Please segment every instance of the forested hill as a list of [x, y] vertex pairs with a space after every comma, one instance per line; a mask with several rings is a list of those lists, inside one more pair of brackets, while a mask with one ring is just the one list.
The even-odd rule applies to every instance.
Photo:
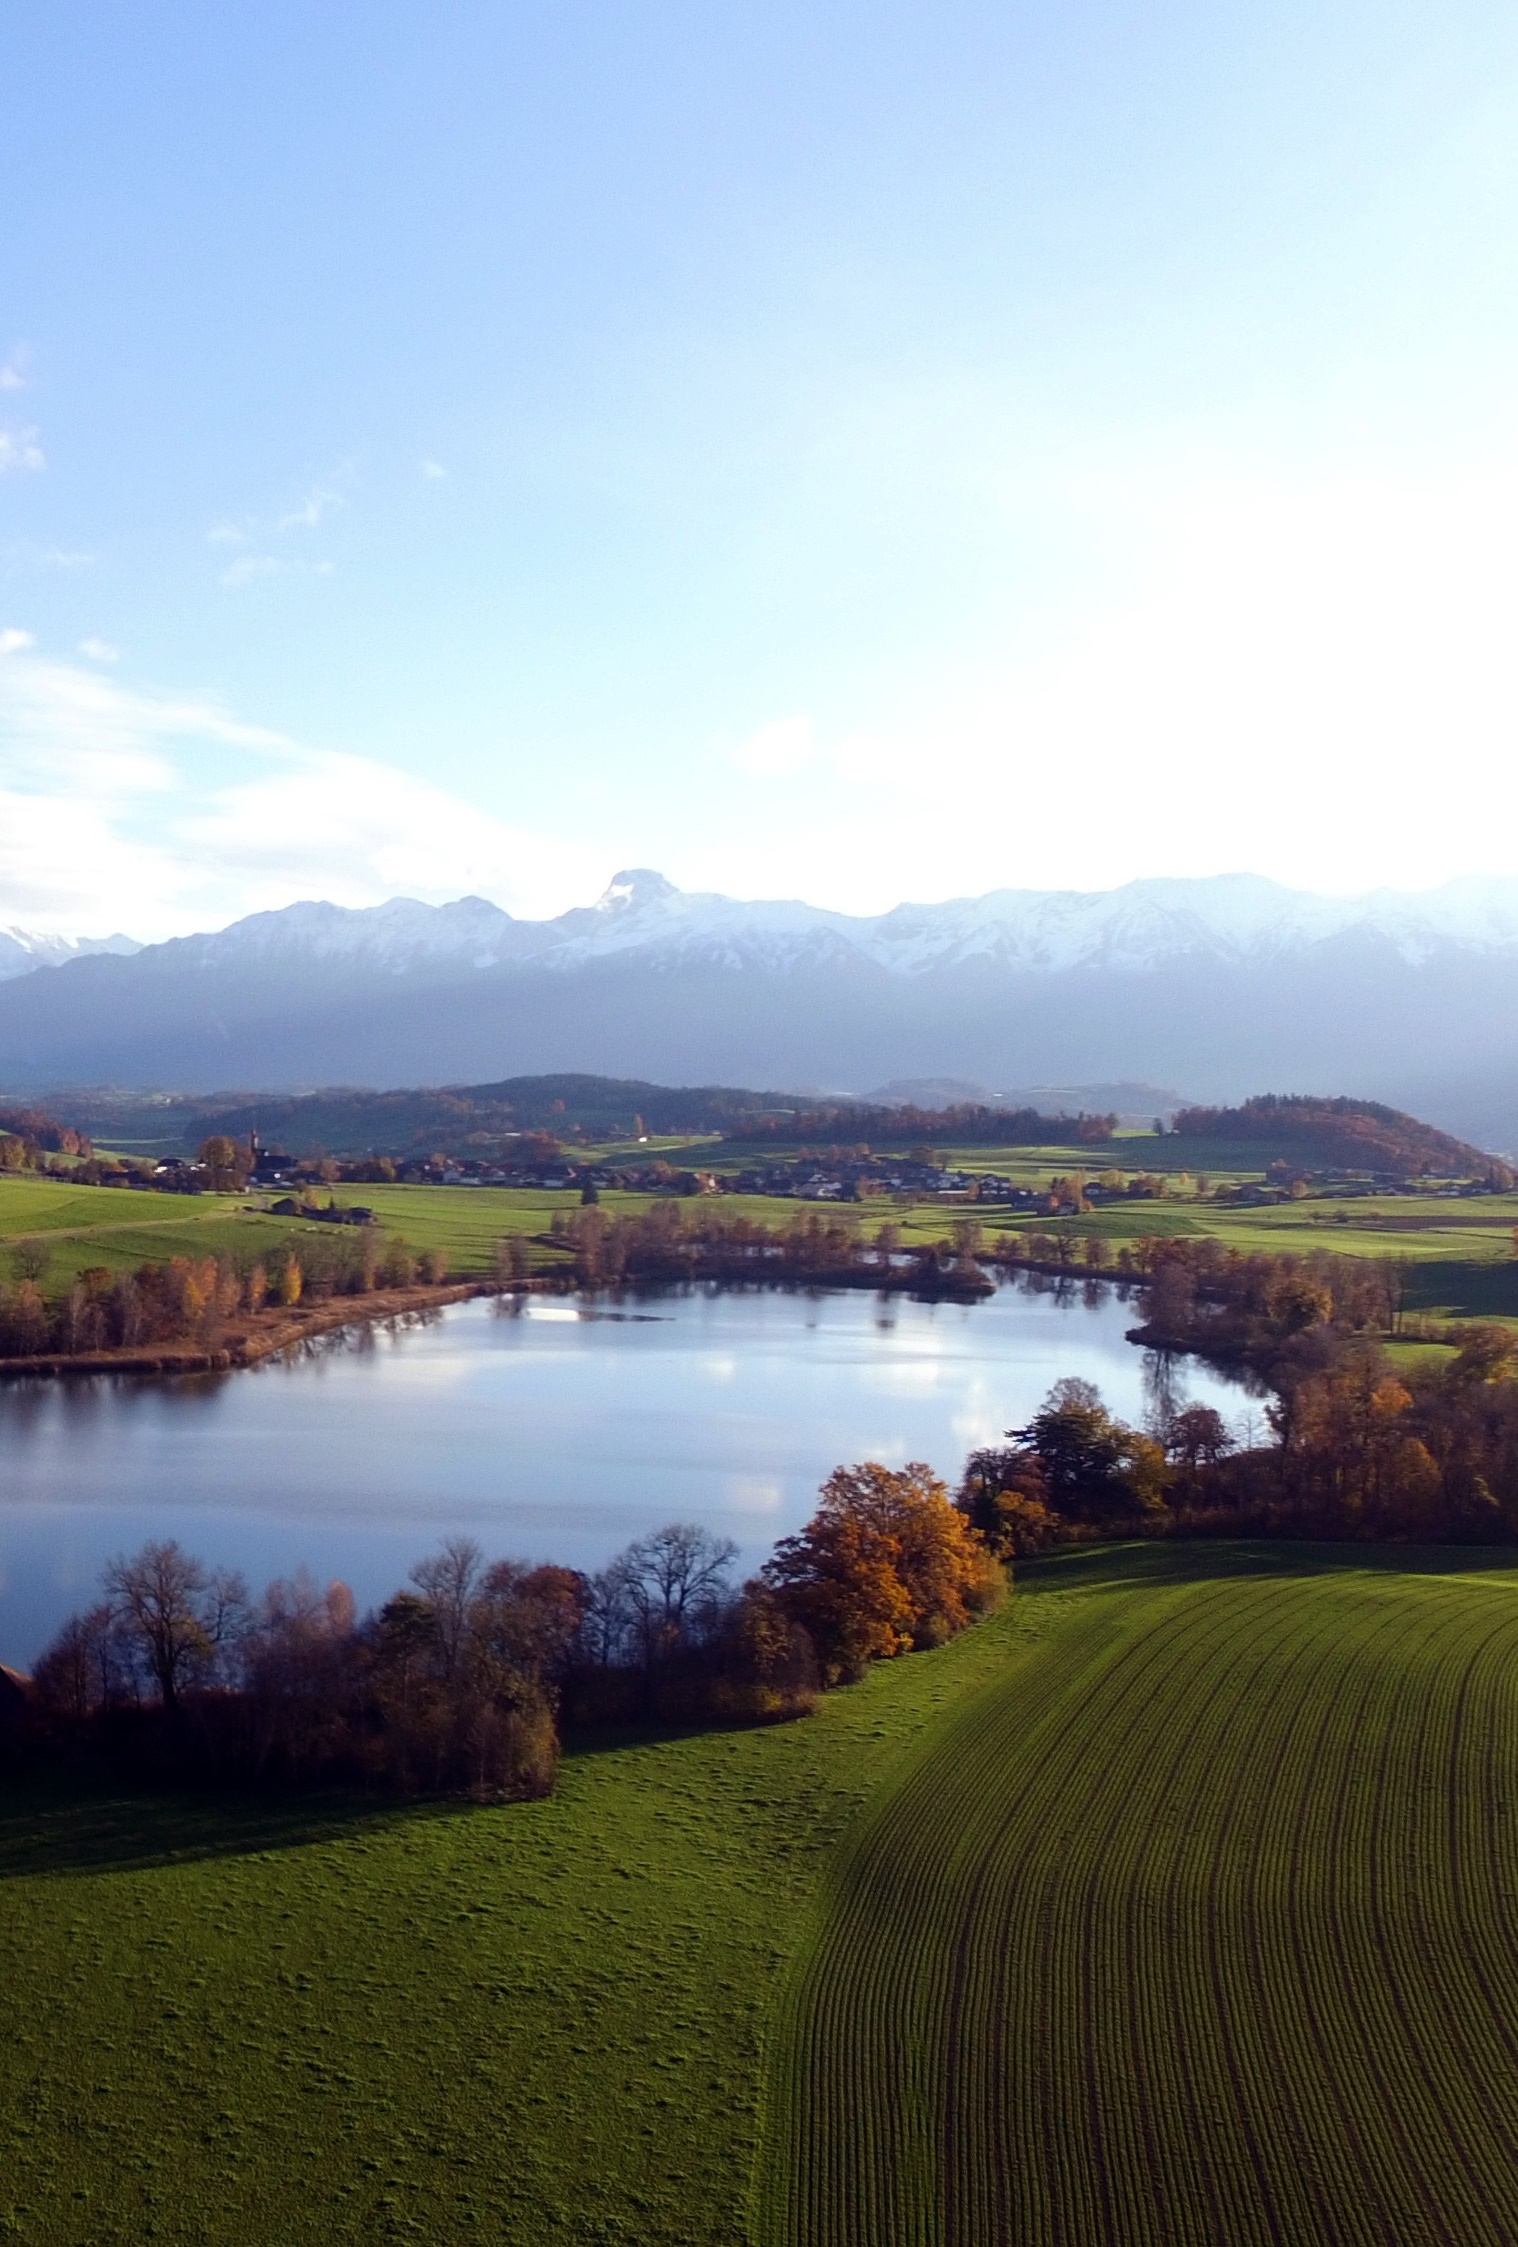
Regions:
[[[1114, 1117], [1060, 1117], [978, 1103], [931, 1109], [720, 1086], [668, 1087], [642, 1080], [569, 1073], [518, 1077], [487, 1084], [388, 1091], [334, 1089], [303, 1095], [240, 1095], [235, 1103], [206, 1099], [159, 1104], [156, 1116], [173, 1115], [185, 1147], [215, 1132], [243, 1139], [254, 1128], [266, 1144], [283, 1146], [291, 1154], [487, 1153], [518, 1132], [548, 1130], [561, 1140], [610, 1141], [648, 1135], [713, 1133], [735, 1142], [913, 1145], [1093, 1144], [1111, 1138]], [[86, 1098], [73, 1103], [101, 1139], [122, 1123]]]
[[1468, 1144], [1391, 1107], [1354, 1099], [1271, 1095], [1252, 1098], [1235, 1107], [1194, 1107], [1178, 1111], [1172, 1128], [1178, 1136], [1279, 1147], [1282, 1158], [1312, 1165], [1411, 1175], [1480, 1176], [1490, 1168], [1490, 1158]]
[[561, 1138], [582, 1137], [589, 1141], [623, 1139], [643, 1133], [721, 1132], [762, 1112], [772, 1097], [724, 1085], [674, 1089], [647, 1081], [571, 1073], [515, 1077], [493, 1083], [380, 1091], [340, 1088], [299, 1095], [241, 1096], [235, 1104], [196, 1102], [195, 1132], [224, 1132], [239, 1138], [255, 1127], [267, 1144], [282, 1144], [291, 1154], [406, 1154], [425, 1151], [465, 1152], [528, 1130], [548, 1130]]
[[981, 1103], [966, 1103], [935, 1109], [840, 1100], [769, 1111], [727, 1126], [726, 1136], [748, 1140], [769, 1139], [812, 1143], [848, 1141], [877, 1147], [925, 1144], [934, 1146], [1101, 1145], [1113, 1138], [1118, 1118], [1112, 1114], [1050, 1115], [1031, 1107], [1011, 1108]]

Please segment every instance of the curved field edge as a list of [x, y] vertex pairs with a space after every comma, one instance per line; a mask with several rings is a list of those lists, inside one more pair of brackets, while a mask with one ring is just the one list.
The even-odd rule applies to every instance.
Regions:
[[940, 1651], [884, 1666], [795, 1726], [620, 1743], [569, 1755], [553, 1801], [501, 1809], [383, 1812], [359, 1804], [137, 1800], [67, 1785], [12, 1786], [0, 1794], [0, 1986], [6, 1990], [6, 2051], [0, 2074], [0, 2234], [55, 2247], [123, 2241], [316, 2242], [402, 2238], [742, 2247], [767, 2008], [819, 1879], [858, 1809], [943, 1714], [995, 1672], [1040, 1620], [1018, 1602]]
[[1173, 1549], [1163, 1553], [1072, 1554], [1039, 1568], [1034, 1583], [1093, 1595], [1025, 1605], [1052, 1611], [1044, 1643], [946, 1714], [856, 1819], [835, 1857], [796, 1952], [771, 2028], [754, 2223], [762, 2247], [938, 2247], [1012, 2237], [1022, 2242], [1493, 2241], [1518, 2233], [1518, 1580], [1480, 1556]]

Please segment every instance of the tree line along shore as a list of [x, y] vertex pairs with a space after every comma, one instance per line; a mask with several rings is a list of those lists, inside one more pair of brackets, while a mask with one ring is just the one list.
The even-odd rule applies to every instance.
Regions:
[[[774, 1721], [808, 1713], [822, 1690], [858, 1678], [871, 1663], [943, 1642], [1000, 1600], [1015, 1562], [1060, 1546], [1127, 1538], [1266, 1537], [1493, 1546], [1518, 1543], [1518, 1333], [1497, 1325], [1471, 1325], [1447, 1362], [1408, 1371], [1390, 1365], [1382, 1332], [1399, 1315], [1389, 1274], [1354, 1258], [1226, 1255], [1214, 1242], [1153, 1239], [1134, 1279], [1137, 1341], [1235, 1363], [1266, 1399], [1263, 1440], [1241, 1441], [1211, 1406], [1158, 1407], [1142, 1429], [1120, 1423], [1087, 1381], [1061, 1379], [1028, 1426], [972, 1453], [953, 1493], [925, 1464], [894, 1472], [873, 1461], [836, 1469], [806, 1530], [781, 1542], [756, 1579], [735, 1591], [727, 1577], [736, 1549], [679, 1523], [634, 1545], [599, 1576], [485, 1558], [469, 1540], [455, 1540], [414, 1572], [412, 1585], [360, 1623], [343, 1588], [276, 1583], [254, 1604], [245, 1586], [162, 1544], [113, 1567], [101, 1602], [68, 1624], [20, 1695], [18, 1739], [144, 1759], [149, 1767], [302, 1785], [347, 1780], [395, 1789], [509, 1797], [551, 1787], [561, 1721]], [[647, 1238], [696, 1253], [703, 1244], [660, 1219]], [[827, 1223], [816, 1217], [800, 1237], [825, 1248]]]
[[1090, 1173], [1044, 1166], [1028, 1212], [970, 1203], [958, 1194], [908, 1196], [871, 1206], [749, 1196], [693, 1197], [676, 1188], [640, 1193], [385, 1185], [366, 1188], [364, 1208], [327, 1190], [278, 1200], [228, 1193], [181, 1196], [130, 1197], [52, 1177], [0, 1177], [0, 1367], [137, 1362], [243, 1362], [348, 1317], [392, 1316], [398, 1291], [459, 1287], [640, 1284], [700, 1279], [975, 1292], [995, 1270], [1033, 1267], [1068, 1276], [1141, 1277], [1159, 1239], [1206, 1237], [1224, 1253], [1311, 1256], [1330, 1251], [1379, 1269], [1397, 1308], [1385, 1331], [1392, 1346], [1458, 1344], [1463, 1321], [1518, 1318], [1517, 1196], [1447, 1188], [1410, 1198], [1281, 1193], [1268, 1207], [1239, 1202], [1240, 1180], [1177, 1172]]

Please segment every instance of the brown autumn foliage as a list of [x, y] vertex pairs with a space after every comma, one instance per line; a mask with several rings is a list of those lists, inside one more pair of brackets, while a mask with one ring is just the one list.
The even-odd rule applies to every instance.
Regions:
[[319, 1589], [306, 1575], [271, 1584], [256, 1603], [238, 1576], [208, 1569], [172, 1541], [151, 1544], [106, 1569], [103, 1599], [66, 1623], [35, 1667], [34, 1716], [46, 1747], [105, 1751], [114, 1765], [164, 1775], [284, 1785], [363, 1784], [402, 1794], [458, 1794], [479, 1800], [517, 1799], [551, 1792], [558, 1762], [557, 1703], [582, 1616], [582, 1579], [573, 1571], [508, 1562], [488, 1566], [472, 1540], [455, 1538], [413, 1571], [412, 1585], [362, 1620], [344, 1584]]
[[994, 1603], [1006, 1589], [1004, 1571], [978, 1531], [952, 1503], [946, 1486], [921, 1462], [894, 1471], [874, 1461], [835, 1470], [823, 1487], [817, 1513], [802, 1532], [781, 1541], [762, 1575], [778, 1600], [811, 1637], [826, 1676], [835, 1679], [859, 1676], [870, 1661], [941, 1643]]
[[1251, 1326], [1249, 1361], [1269, 1366], [1263, 1441], [1243, 1446], [1215, 1407], [1192, 1403], [1163, 1416], [1153, 1434], [1122, 1427], [1086, 1382], [1061, 1381], [1027, 1428], [1010, 1431], [1008, 1445], [971, 1454], [955, 1501], [995, 1552], [1031, 1553], [1062, 1541], [1112, 1535], [1261, 1534], [1375, 1541], [1518, 1543], [1518, 1332], [1494, 1325], [1472, 1325], [1444, 1364], [1405, 1370], [1392, 1366], [1376, 1334], [1336, 1322], [1295, 1284], [1277, 1289]]
[[303, 1301], [371, 1293], [376, 1287], [414, 1284], [419, 1275], [433, 1285], [447, 1279], [446, 1259], [432, 1251], [418, 1261], [401, 1240], [381, 1244], [366, 1233], [332, 1240], [312, 1240], [264, 1261], [224, 1256], [176, 1257], [117, 1275], [100, 1266], [80, 1270], [64, 1294], [44, 1295], [42, 1284], [51, 1257], [45, 1243], [21, 1242], [13, 1254], [14, 1282], [0, 1285], [0, 1358], [89, 1354], [109, 1349], [181, 1342], [213, 1347], [228, 1321], [274, 1304], [291, 1308]]
[[1235, 1107], [1191, 1107], [1177, 1112], [1172, 1129], [1177, 1136], [1280, 1146], [1283, 1158], [1307, 1165], [1357, 1169], [1387, 1174], [1506, 1178], [1511, 1183], [1509, 1168], [1471, 1146], [1403, 1112], [1372, 1102], [1343, 1098], [1268, 1095], [1250, 1099]]

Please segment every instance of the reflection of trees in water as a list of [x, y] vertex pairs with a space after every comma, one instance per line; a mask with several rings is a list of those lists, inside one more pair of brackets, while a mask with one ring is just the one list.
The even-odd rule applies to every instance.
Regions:
[[[1193, 1401], [1187, 1376], [1193, 1361], [1186, 1352], [1146, 1349], [1141, 1360], [1145, 1427], [1161, 1441], [1167, 1440], [1175, 1416]], [[1241, 1389], [1249, 1397], [1265, 1399], [1274, 1393], [1256, 1374], [1212, 1366], [1208, 1368], [1211, 1378]], [[1252, 1428], [1259, 1425], [1259, 1414], [1246, 1415]]]
[[3, 1400], [4, 1421], [7, 1431], [22, 1435], [32, 1435], [56, 1399], [60, 1407], [66, 1402], [70, 1386], [32, 1380], [6, 1384]]
[[229, 1369], [150, 1378], [150, 1385], [157, 1394], [177, 1400], [209, 1401], [218, 1396], [235, 1376]]
[[1142, 1384], [1145, 1407], [1144, 1420], [1146, 1429], [1163, 1442], [1168, 1437], [1173, 1421], [1189, 1399], [1183, 1361], [1178, 1353], [1160, 1350], [1144, 1350], [1142, 1367]]

